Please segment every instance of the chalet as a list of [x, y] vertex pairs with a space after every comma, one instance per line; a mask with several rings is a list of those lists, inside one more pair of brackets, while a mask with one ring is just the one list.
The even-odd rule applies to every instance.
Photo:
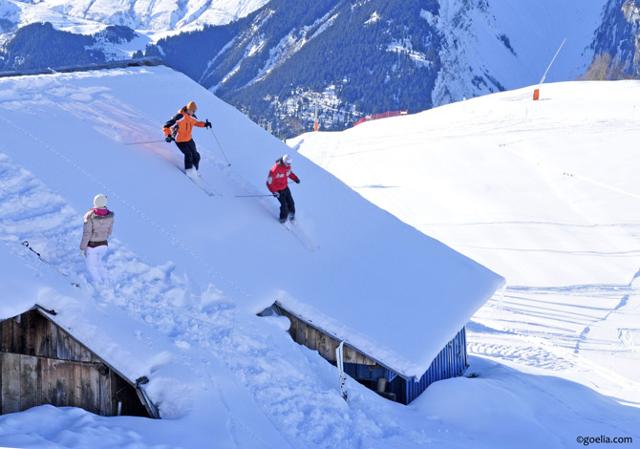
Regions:
[[[463, 375], [468, 366], [465, 325], [471, 317], [504, 283], [504, 279], [484, 267], [429, 237], [423, 236], [424, 242], [420, 242], [398, 257], [389, 250], [387, 258], [397, 261], [395, 269], [401, 266], [406, 267], [393, 278], [385, 279], [385, 270], [372, 261], [371, 276], [353, 276], [351, 282], [343, 284], [336, 295], [297, 297], [283, 291], [276, 297], [276, 301], [260, 312], [261, 316], [277, 315], [286, 317], [290, 320], [289, 334], [295, 342], [314, 350], [344, 373], [389, 399], [406, 405], [412, 402], [433, 382]], [[423, 253], [416, 257], [416, 251], [421, 247]], [[407, 263], [403, 258], [422, 262]]]
[[107, 359], [92, 351], [88, 345], [73, 335], [56, 318], [58, 313], [35, 304], [33, 307], [15, 316], [0, 321], [0, 414], [23, 411], [34, 406], [45, 404], [80, 407], [93, 413], [106, 416], [123, 415], [158, 417], [158, 411], [144, 391], [144, 384], [149, 380], [145, 377], [131, 379], [114, 367]]
[[[38, 405], [70, 406], [79, 407], [96, 414], [106, 416], [128, 415], [155, 418], [161, 418], [160, 399], [151, 394], [158, 376], [170, 380], [180, 367], [168, 362], [160, 368], [154, 368], [154, 359], [161, 352], [151, 349], [148, 342], [152, 341], [165, 348], [169, 343], [156, 333], [110, 305], [100, 304], [57, 272], [28, 253], [23, 258], [11, 253], [9, 246], [0, 245], [0, 261], [3, 267], [2, 300], [0, 304], [0, 414], [19, 412]], [[135, 338], [143, 335], [147, 338]]]
[[[418, 378], [402, 374], [391, 366], [377, 359], [368, 353], [359, 349], [356, 345], [344, 344], [342, 358], [344, 372], [359, 382], [372, 389], [382, 396], [406, 405], [413, 401], [433, 382], [463, 375], [467, 367], [466, 336], [465, 327], [462, 328], [455, 337], [446, 343], [431, 363], [427, 370]], [[261, 316], [278, 315], [287, 317], [291, 322], [289, 333], [294, 341], [313, 350], [317, 350], [322, 357], [335, 365], [337, 361], [341, 339], [336, 335], [315, 324], [312, 320], [299, 315], [289, 310], [277, 301], [274, 305], [262, 312]]]

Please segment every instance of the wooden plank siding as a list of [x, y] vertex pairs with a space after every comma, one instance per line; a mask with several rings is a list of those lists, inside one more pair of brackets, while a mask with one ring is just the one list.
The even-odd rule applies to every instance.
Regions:
[[[274, 306], [279, 314], [288, 318], [291, 323], [289, 333], [294, 341], [313, 350], [317, 350], [322, 357], [335, 364], [336, 362], [336, 350], [340, 343], [337, 339], [329, 335], [311, 324], [304, 321], [280, 306]], [[377, 362], [368, 357], [356, 349], [348, 345], [344, 345], [343, 349], [344, 355], [344, 362], [372, 366], [378, 365]]]
[[81, 407], [93, 413], [109, 416], [115, 414], [116, 410], [112, 400], [111, 381], [111, 372], [98, 369], [93, 363], [76, 362], [4, 352], [0, 354], [0, 364], [2, 375], [0, 379], [0, 414], [22, 411], [37, 405], [46, 404], [57, 406], [72, 406]]
[[87, 362], [102, 362], [88, 348], [79, 342], [67, 332], [45, 317], [38, 310], [31, 310], [17, 317], [0, 322], [0, 352], [6, 352], [68, 360]]
[[0, 414], [22, 411], [37, 405], [48, 404], [56, 406], [76, 406], [100, 415], [109, 416], [117, 414], [119, 403], [123, 414], [136, 416], [157, 417], [156, 409], [142, 397], [136, 385], [124, 377], [82, 343], [36, 308], [17, 316], [0, 322]]

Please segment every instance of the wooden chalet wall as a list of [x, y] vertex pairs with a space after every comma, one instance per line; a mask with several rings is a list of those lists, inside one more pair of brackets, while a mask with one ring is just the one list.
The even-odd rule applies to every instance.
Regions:
[[[316, 350], [327, 360], [335, 364], [336, 362], [336, 350], [341, 342], [329, 335], [277, 305], [272, 306], [278, 314], [289, 318], [291, 325], [289, 332], [294, 341], [311, 349]], [[347, 345], [343, 346], [344, 362], [361, 365], [376, 366], [377, 362], [369, 358], [357, 350]]]
[[49, 404], [57, 406], [76, 406], [97, 414], [109, 416], [116, 415], [120, 403], [120, 413], [125, 415], [150, 416], [137, 389], [129, 382], [117, 373], [103, 360], [37, 309], [33, 309], [16, 317], [0, 322], [0, 414], [22, 411], [36, 405]]

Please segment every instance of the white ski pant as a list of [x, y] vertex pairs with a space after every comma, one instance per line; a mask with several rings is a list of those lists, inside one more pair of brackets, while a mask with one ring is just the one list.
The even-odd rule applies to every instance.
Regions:
[[108, 275], [102, 261], [103, 257], [108, 250], [108, 246], [99, 246], [94, 248], [88, 247], [86, 250], [86, 256], [85, 258], [88, 271], [95, 283], [104, 283], [108, 281]]

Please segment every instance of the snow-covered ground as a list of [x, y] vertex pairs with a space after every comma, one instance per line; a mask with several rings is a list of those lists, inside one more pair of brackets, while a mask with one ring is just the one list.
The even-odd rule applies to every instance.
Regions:
[[310, 133], [288, 142], [302, 153], [343, 180], [361, 195], [413, 226], [474, 258], [508, 278], [504, 294], [498, 295], [475, 315], [470, 331], [470, 352], [524, 371], [537, 370], [575, 381], [626, 404], [640, 405], [640, 284], [640, 190], [638, 148], [640, 112], [634, 99], [640, 92], [640, 82], [574, 82], [543, 85], [541, 102], [532, 102], [532, 88], [487, 96], [413, 115], [370, 122], [340, 133]]
[[[302, 233], [290, 233], [275, 221], [275, 200], [235, 199], [236, 194], [263, 193], [267, 168], [286, 147], [189, 79], [165, 68], [133, 69], [1, 79], [0, 119], [6, 134], [0, 146], [0, 231], [2, 267], [22, 264], [35, 268], [33, 276], [21, 271], [22, 279], [63, 293], [68, 304], [84, 304], [89, 313], [123, 315], [145, 336], [137, 345], [149, 345], [149, 360], [141, 360], [141, 370], [152, 370], [157, 364], [178, 373], [186, 366], [191, 395], [150, 380], [150, 394], [162, 394], [166, 420], [97, 417], [80, 410], [43, 407], [0, 417], [0, 446], [39, 448], [201, 447], [240, 448], [452, 448], [573, 447], [578, 436], [630, 436], [640, 443], [637, 381], [631, 372], [605, 366], [611, 353], [631, 369], [637, 358], [632, 321], [623, 343], [607, 342], [610, 319], [630, 319], [635, 300], [633, 285], [621, 283], [629, 258], [610, 257], [618, 266], [582, 287], [564, 285], [559, 274], [547, 283], [526, 282], [527, 269], [501, 264], [512, 285], [479, 313], [470, 329], [469, 348], [483, 356], [471, 358], [471, 377], [438, 382], [409, 407], [391, 403], [349, 379], [350, 401], [345, 404], [338, 391], [336, 370], [317, 354], [291, 342], [281, 319], [255, 317], [255, 311], [278, 296], [283, 285], [291, 292], [330, 297], [347, 282], [339, 268], [354, 264], [353, 272], [373, 285], [397, 281], [407, 260], [380, 261], [375, 253], [390, 242], [412, 254], [432, 247], [431, 241], [372, 206], [301, 156], [293, 164], [303, 183], [295, 187]], [[199, 103], [201, 116], [210, 118], [232, 164], [228, 168], [213, 138], [203, 129], [194, 133], [204, 158], [203, 177], [222, 197], [209, 197], [179, 172], [180, 156], [172, 145], [161, 142], [138, 145], [128, 144], [159, 139], [159, 126], [180, 104], [193, 97]], [[113, 285], [95, 290], [88, 283], [78, 248], [81, 217], [94, 193], [106, 192], [118, 219], [107, 263]], [[523, 92], [478, 100], [493, 102], [494, 119], [472, 102], [456, 104], [458, 117], [482, 115], [481, 135], [510, 136], [513, 127], [501, 122], [500, 109], [524, 107]], [[434, 175], [440, 173], [440, 192], [448, 192], [449, 205], [462, 200], [470, 209], [485, 197], [465, 192], [446, 180], [444, 161]], [[442, 140], [461, 141], [445, 132], [474, 133], [470, 124], [454, 127], [443, 120], [439, 125]], [[471, 243], [495, 245], [504, 230], [488, 232]], [[500, 272], [492, 257], [466, 247], [464, 251]], [[25, 239], [50, 263], [45, 265], [20, 244]], [[634, 187], [610, 182], [604, 192], [626, 191]], [[407, 127], [395, 130], [396, 142], [412, 137]], [[384, 193], [385, 177], [366, 189]], [[604, 208], [613, 198], [593, 188]], [[465, 164], [452, 150], [450, 164]], [[15, 270], [0, 273], [3, 286]], [[556, 190], [539, 192], [552, 202]], [[441, 230], [435, 236], [456, 247]], [[597, 271], [593, 264], [582, 262], [585, 271]], [[603, 357], [603, 361], [587, 358], [586, 351]], [[366, 133], [371, 123], [350, 132]], [[540, 137], [549, 132], [548, 125], [537, 130]], [[546, 123], [559, 119], [549, 111]], [[372, 290], [352, 300], [364, 301]], [[599, 328], [606, 334], [591, 341]], [[543, 271], [535, 270], [536, 280], [544, 278]], [[385, 141], [372, 136], [370, 145]], [[533, 234], [529, 242], [547, 237]], [[631, 158], [623, 168], [633, 170]], [[360, 161], [363, 170], [374, 169]]]

